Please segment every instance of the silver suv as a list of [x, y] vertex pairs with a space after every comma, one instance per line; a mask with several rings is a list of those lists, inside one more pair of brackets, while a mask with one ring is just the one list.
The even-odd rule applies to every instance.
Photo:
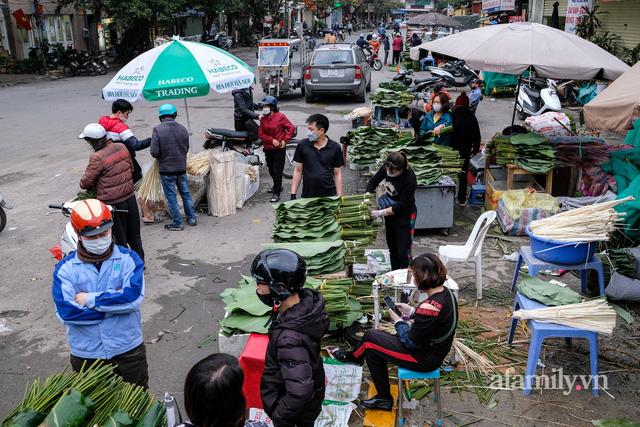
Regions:
[[371, 91], [371, 68], [361, 48], [354, 44], [343, 43], [325, 44], [316, 49], [309, 65], [305, 68], [304, 81], [304, 91], [306, 103], [313, 103], [315, 95], [326, 94], [343, 94], [352, 95], [361, 103], [366, 101], [366, 92]]

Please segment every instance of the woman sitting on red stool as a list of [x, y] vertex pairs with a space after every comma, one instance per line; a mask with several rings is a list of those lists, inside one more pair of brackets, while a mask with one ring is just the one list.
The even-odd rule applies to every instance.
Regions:
[[451, 348], [457, 324], [457, 301], [450, 289], [443, 286], [447, 276], [446, 268], [436, 255], [428, 253], [413, 259], [409, 267], [413, 275], [414, 282], [420, 291], [427, 294], [426, 299], [415, 308], [407, 304], [397, 303], [396, 307], [400, 310], [402, 317], [389, 309], [389, 314], [394, 323], [397, 335], [378, 330], [370, 330], [365, 333], [363, 339], [353, 351], [336, 350], [332, 352], [332, 356], [341, 362], [361, 364], [366, 361], [370, 371], [377, 393], [373, 398], [361, 401], [363, 407], [373, 409], [391, 410], [393, 406], [393, 398], [391, 394], [387, 363], [391, 362], [402, 368], [420, 372], [430, 372], [440, 367]]

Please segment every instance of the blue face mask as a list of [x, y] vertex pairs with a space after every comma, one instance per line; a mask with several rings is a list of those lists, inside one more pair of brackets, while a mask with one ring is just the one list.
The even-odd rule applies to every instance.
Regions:
[[318, 137], [314, 132], [310, 131], [307, 134], [307, 136], [310, 142], [315, 142], [318, 138]]

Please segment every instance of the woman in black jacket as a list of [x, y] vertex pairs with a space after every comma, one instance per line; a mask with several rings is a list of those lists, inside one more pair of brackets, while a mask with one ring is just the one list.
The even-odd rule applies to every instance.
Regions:
[[452, 345], [457, 324], [457, 301], [450, 289], [443, 286], [447, 276], [446, 268], [437, 256], [429, 253], [421, 255], [412, 260], [410, 267], [414, 282], [420, 291], [427, 294], [427, 298], [415, 308], [407, 304], [397, 303], [396, 307], [400, 310], [401, 316], [390, 310], [389, 315], [394, 323], [397, 335], [378, 330], [370, 330], [365, 333], [363, 339], [352, 352], [339, 349], [332, 351], [333, 357], [345, 363], [362, 364], [366, 361], [377, 392], [373, 398], [361, 401], [361, 405], [365, 408], [391, 410], [393, 406], [393, 399], [391, 394], [387, 364], [391, 362], [400, 367], [419, 372], [429, 372], [439, 368], [447, 355]]
[[459, 151], [461, 159], [465, 160], [459, 176], [458, 200], [459, 204], [464, 206], [466, 202], [467, 192], [467, 173], [471, 157], [479, 152], [481, 137], [479, 125], [474, 113], [469, 108], [469, 99], [464, 91], [456, 100], [453, 112], [453, 124], [452, 147]]
[[373, 218], [385, 217], [386, 240], [389, 248], [391, 265], [392, 269], [406, 268], [411, 260], [411, 249], [413, 237], [413, 228], [416, 216], [415, 193], [417, 186], [416, 174], [409, 168], [407, 159], [405, 154], [401, 152], [391, 152], [387, 158], [383, 166], [370, 180], [365, 191], [373, 194], [379, 184], [384, 181], [385, 194], [378, 199], [379, 210], [373, 210], [371, 214]]

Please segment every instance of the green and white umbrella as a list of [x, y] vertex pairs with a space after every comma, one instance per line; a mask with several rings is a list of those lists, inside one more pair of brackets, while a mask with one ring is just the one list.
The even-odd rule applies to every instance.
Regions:
[[149, 101], [156, 101], [203, 96], [208, 95], [212, 89], [220, 93], [228, 92], [235, 89], [250, 87], [255, 78], [250, 66], [235, 56], [221, 49], [205, 44], [180, 40], [176, 38], [172, 41], [152, 49], [138, 56], [121, 69], [102, 90], [103, 98], [107, 100], [125, 99], [131, 102], [138, 101], [141, 97]]

